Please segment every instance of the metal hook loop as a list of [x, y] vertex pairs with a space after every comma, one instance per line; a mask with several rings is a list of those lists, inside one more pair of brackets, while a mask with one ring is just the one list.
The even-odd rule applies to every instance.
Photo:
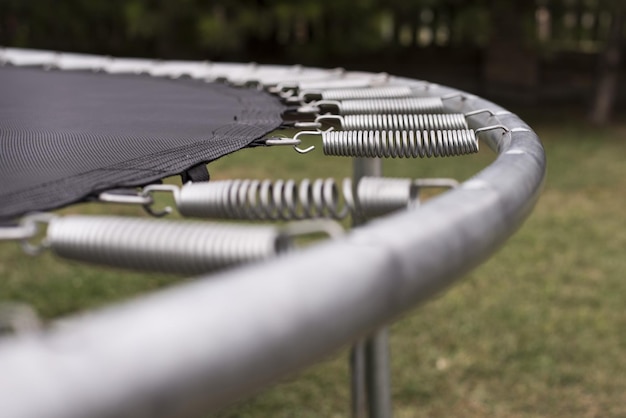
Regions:
[[37, 255], [46, 249], [49, 245], [47, 238], [43, 238], [39, 243], [35, 244], [30, 243], [29, 240], [35, 237], [39, 234], [41, 225], [48, 225], [53, 219], [57, 218], [57, 215], [46, 213], [34, 213], [23, 218], [20, 224], [21, 225], [32, 230], [32, 234], [21, 238], [21, 245], [24, 252], [30, 255]]
[[512, 131], [507, 127], [503, 125], [499, 124], [500, 125], [495, 125], [479, 128], [475, 130], [475, 133], [478, 134], [482, 132], [490, 131], [491, 130], [500, 129], [504, 130], [504, 134], [509, 133]]
[[162, 217], [171, 213], [173, 209], [171, 206], [166, 206], [163, 210], [159, 211], [155, 211], [153, 208], [154, 200], [152, 196], [154, 192], [168, 192], [172, 194], [176, 203], [179, 201], [179, 187], [175, 185], [161, 184], [152, 185], [146, 186], [143, 190], [141, 194], [142, 196], [150, 198], [150, 202], [142, 205], [145, 211], [151, 215], [155, 217]]
[[307, 129], [313, 129], [317, 128], [318, 129], [322, 127], [322, 123], [315, 121], [311, 122], [299, 121], [301, 122], [296, 122], [292, 125], [296, 128]]
[[102, 202], [109, 203], [127, 204], [134, 205], [140, 205], [144, 206], [153, 204], [154, 202], [150, 195], [146, 195], [140, 192], [126, 193], [121, 192], [117, 192], [113, 190], [103, 192], [98, 195], [98, 200]]
[[483, 113], [487, 113], [491, 116], [497, 116], [512, 115], [512, 112], [506, 111], [507, 110], [499, 111], [494, 111], [490, 109], [486, 108], [482, 109], [479, 109], [465, 113], [465, 117], [470, 117], [478, 115]]
[[[301, 131], [295, 134], [293, 139], [295, 140], [299, 140], [300, 141], [298, 137], [302, 135], [316, 135], [314, 136], [322, 135], [335, 129], [331, 127], [325, 131], [318, 130], [316, 131]], [[303, 149], [300, 148], [296, 146], [294, 146], [294, 148], [297, 152], [301, 154], [306, 154], [316, 148], [312, 145], [307, 148]]]
[[[311, 102], [309, 106], [303, 106], [298, 110], [302, 109], [307, 111], [315, 109], [317, 113], [321, 112], [323, 107], [327, 107], [334, 108], [337, 113], [341, 107], [341, 102], [337, 100], [319, 100], [314, 102]], [[304, 111], [300, 113], [305, 113]]]
[[456, 98], [460, 98], [463, 102], [473, 96], [463, 93], [452, 93], [450, 94], [444, 95], [439, 98], [442, 100], [447, 100]]
[[320, 128], [322, 125], [323, 121], [337, 121], [338, 123], [341, 128], [344, 124], [344, 117], [340, 115], [328, 114], [323, 114], [325, 115], [320, 115], [315, 118], [315, 122], [320, 124]]
[[0, 227], [0, 240], [20, 240], [27, 239], [31, 238], [37, 234], [37, 229], [35, 224], [22, 221], [19, 225], [7, 226]]

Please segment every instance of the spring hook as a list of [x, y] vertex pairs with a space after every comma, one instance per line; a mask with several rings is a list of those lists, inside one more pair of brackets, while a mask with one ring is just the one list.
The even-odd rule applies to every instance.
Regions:
[[303, 106], [298, 109], [298, 113], [314, 113], [321, 114], [327, 112], [334, 114], [346, 115], [363, 114], [403, 114], [426, 113], [444, 113], [444, 106], [441, 98], [437, 97], [405, 97], [403, 98], [371, 99], [359, 99], [338, 101], [330, 100], [322, 100]]
[[29, 239], [33, 237], [37, 234], [37, 226], [35, 223], [27, 221], [27, 218], [24, 218], [20, 224], [13, 226], [4, 226], [0, 227], [0, 240], [24, 240]]
[[489, 113], [489, 116], [499, 116], [512, 115], [512, 113], [508, 111], [504, 110], [498, 111], [494, 111], [491, 109], [486, 108], [482, 109], [479, 109], [465, 113], [465, 118], [470, 117], [485, 113]]
[[508, 133], [512, 131], [507, 127], [503, 125], [499, 124], [500, 125], [495, 125], [479, 128], [475, 130], [476, 134], [483, 132], [484, 132], [497, 129], [501, 129], [505, 132], [503, 133]]
[[145, 211], [155, 217], [162, 217], [171, 213], [173, 209], [171, 206], [166, 206], [161, 210], [156, 210], [153, 208], [154, 202], [154, 198], [153, 196], [155, 192], [165, 192], [170, 193], [173, 195], [175, 202], [178, 198], [179, 191], [178, 187], [174, 185], [164, 184], [155, 184], [153, 185], [149, 185], [144, 188], [139, 197], [145, 199], [146, 203], [141, 203]]
[[293, 146], [297, 149], [297, 145], [301, 144], [301, 140], [295, 137], [291, 138], [287, 138], [275, 136], [272, 137], [269, 137], [256, 140], [249, 144], [248, 143], [248, 147], [271, 146]]
[[103, 192], [98, 195], [98, 201], [106, 203], [111, 203], [131, 205], [140, 205], [144, 206], [148, 205], [152, 205], [154, 202], [151, 196], [139, 194], [132, 190], [127, 190], [123, 189], [121, 190], [110, 190]]
[[462, 101], [469, 100], [467, 99], [475, 98], [476, 96], [466, 93], [458, 92], [454, 92], [456, 93], [452, 93], [445, 95], [441, 96], [441, 99], [444, 100], [459, 99]]
[[34, 244], [29, 241], [36, 237], [40, 234], [41, 225], [46, 225], [56, 218], [56, 215], [45, 213], [34, 213], [24, 217], [17, 226], [0, 227], [0, 240], [11, 240], [20, 241], [24, 252], [30, 255], [37, 255], [44, 249], [47, 247], [48, 243], [45, 237], [40, 243]]

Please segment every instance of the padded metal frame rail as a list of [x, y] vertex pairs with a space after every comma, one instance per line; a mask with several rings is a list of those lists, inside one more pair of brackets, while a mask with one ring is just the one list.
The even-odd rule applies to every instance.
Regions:
[[[415, 209], [377, 219], [341, 238], [278, 259], [204, 277], [115, 306], [57, 322], [47, 331], [0, 339], [0, 410], [4, 416], [25, 418], [36, 417], [61, 418], [129, 416], [138, 417], [176, 417], [197, 416], [207, 410], [216, 410], [255, 392], [282, 377], [308, 366], [398, 317], [440, 291], [487, 258], [512, 235], [530, 213], [540, 193], [546, 172], [545, 154], [536, 133], [518, 117], [485, 100], [445, 87], [431, 85], [424, 94], [433, 97], [449, 96], [443, 103], [449, 112], [467, 113], [479, 109], [491, 109], [495, 114], [479, 114], [468, 119], [471, 129], [501, 124], [505, 129], [491, 129], [481, 137], [498, 155], [494, 162], [469, 180]], [[400, 83], [421, 87], [424, 82], [395, 78]]]

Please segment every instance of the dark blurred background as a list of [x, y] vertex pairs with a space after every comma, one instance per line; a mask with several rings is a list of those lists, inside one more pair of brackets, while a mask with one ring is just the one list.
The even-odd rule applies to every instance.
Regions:
[[612, 111], [626, 101], [626, 92], [617, 81], [625, 71], [621, 56], [624, 43], [624, 0], [306, 0], [302, 1], [282, 0], [117, 0], [101, 1], [79, 0], [0, 0], [0, 45], [123, 56], [153, 57], [165, 59], [202, 59], [225, 61], [255, 61], [261, 63], [294, 63], [328, 67], [341, 66], [351, 70], [381, 71], [447, 84], [494, 99], [532, 104], [561, 104], [583, 106], [592, 121], [601, 124], [610, 119]]

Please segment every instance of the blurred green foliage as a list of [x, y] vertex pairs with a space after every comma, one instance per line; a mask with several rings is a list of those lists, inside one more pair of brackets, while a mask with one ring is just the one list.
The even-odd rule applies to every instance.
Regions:
[[[255, 1], [245, 0], [232, 1], [166, 0], [95, 1], [71, 0], [60, 2], [48, 0], [33, 1], [6, 0], [0, 3], [0, 44], [21, 47], [31, 47], [124, 55], [155, 56], [170, 58], [207, 56], [211, 58], [228, 58], [261, 48], [290, 50], [294, 45], [309, 44], [311, 50], [320, 49], [321, 43], [325, 49], [340, 53], [346, 50], [376, 48], [380, 42], [377, 28], [380, 6], [375, 0], [360, 0], [351, 2], [310, 0], [299, 2], [280, 0]], [[309, 42], [314, 36], [317, 42]]]
[[[502, 36], [502, 25], [508, 33], [511, 25], [497, 23], [512, 19], [528, 29], [523, 34], [525, 44], [532, 44], [537, 32], [535, 11], [542, 7], [550, 8], [554, 34], [575, 41], [587, 30], [589, 37], [602, 37], [601, 13], [621, 7], [622, 1], [604, 0], [411, 0], [305, 0], [296, 2], [289, 0], [118, 0], [99, 1], [79, 0], [41, 0], [37, 1], [1, 0], [0, 5], [0, 45], [128, 56], [228, 60], [269, 58], [272, 62], [277, 57], [292, 61], [311, 62], [330, 56], [351, 56], [392, 51], [400, 53], [404, 48], [414, 46], [483, 47], [495, 36]], [[561, 27], [568, 13], [574, 13], [580, 21], [590, 11], [596, 18], [593, 27]]]
[[489, 1], [444, 0], [392, 1], [372, 0], [339, 1], [335, 0], [307, 0], [296, 2], [288, 0], [214, 0], [209, 2], [197, 0], [110, 0], [106, 1], [66, 0], [61, 2], [52, 0], [29, 1], [17, 0], [2, 0], [0, 4], [0, 45], [96, 53], [116, 55], [157, 56], [165, 58], [198, 58], [225, 59], [242, 57], [258, 51], [279, 55], [299, 56], [367, 53], [395, 47], [399, 38], [403, 36], [415, 39], [420, 25], [449, 25], [454, 27], [451, 42], [472, 44], [484, 42], [488, 34]]

